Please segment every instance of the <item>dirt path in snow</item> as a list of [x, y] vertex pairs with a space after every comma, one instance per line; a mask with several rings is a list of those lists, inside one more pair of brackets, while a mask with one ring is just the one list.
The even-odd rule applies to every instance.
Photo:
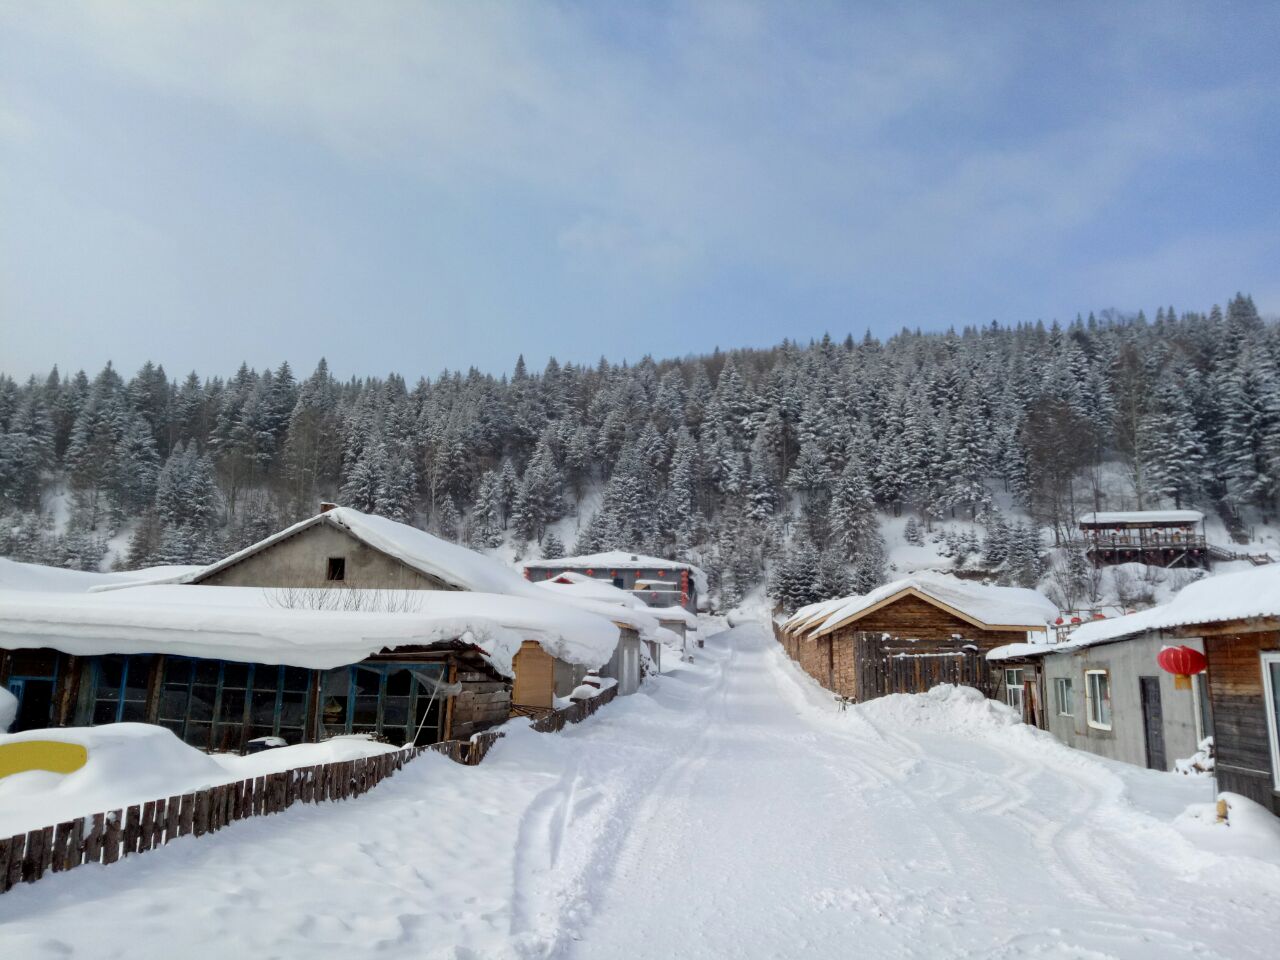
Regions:
[[1067, 750], [923, 728], [894, 729], [836, 709], [830, 700], [780, 656], [763, 628], [743, 627], [710, 641], [726, 657], [720, 685], [709, 699], [705, 731], [665, 772], [636, 818], [594, 919], [568, 954], [574, 958], [864, 957], [1274, 957], [1280, 932], [1280, 871], [1261, 863], [1214, 860], [1119, 798], [1121, 781], [1100, 764]]
[[[359, 801], [293, 809], [104, 868], [88, 866], [0, 896], [0, 957], [152, 960], [323, 956], [467, 960], [828, 957], [1271, 958], [1280, 934], [1280, 867], [1243, 858], [1214, 858], [1123, 799], [1125, 783], [1110, 767], [1018, 728], [912, 726], [871, 708], [845, 712], [787, 662], [762, 626], [744, 626], [710, 638], [695, 664], [682, 666], [558, 736], [513, 729], [479, 768], [426, 756]], [[1188, 783], [1134, 771], [1168, 798], [1185, 805]]]

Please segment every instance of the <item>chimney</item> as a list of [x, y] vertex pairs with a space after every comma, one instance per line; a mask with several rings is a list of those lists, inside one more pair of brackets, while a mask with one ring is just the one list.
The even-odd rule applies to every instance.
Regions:
[[337, 504], [332, 502], [322, 501], [320, 504], [320, 513], [326, 513], [336, 508]]

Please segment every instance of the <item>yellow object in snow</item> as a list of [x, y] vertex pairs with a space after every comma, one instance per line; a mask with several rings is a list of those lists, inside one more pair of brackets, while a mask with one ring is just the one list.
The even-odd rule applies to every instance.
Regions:
[[31, 770], [43, 770], [58, 773], [71, 773], [83, 767], [87, 763], [88, 750], [79, 744], [56, 741], [30, 740], [0, 745], [0, 778]]

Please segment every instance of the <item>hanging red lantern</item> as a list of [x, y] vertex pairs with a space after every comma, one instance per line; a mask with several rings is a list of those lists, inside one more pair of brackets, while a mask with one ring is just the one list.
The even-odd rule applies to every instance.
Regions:
[[1190, 677], [1203, 672], [1208, 667], [1204, 654], [1199, 651], [1185, 646], [1164, 647], [1157, 656], [1157, 662], [1161, 668], [1175, 676], [1175, 689], [1187, 690], [1191, 688]]
[[594, 569], [590, 568], [587, 568], [585, 572], [587, 576], [594, 576]]
[[1063, 625], [1064, 621], [1063, 617], [1060, 616], [1055, 619], [1055, 625]]
[[1080, 624], [1082, 622], [1080, 617], [1074, 615], [1071, 619], [1071, 624], [1076, 625]]
[[1093, 615], [1093, 620], [1101, 620], [1106, 619], [1105, 614], [1098, 612]]

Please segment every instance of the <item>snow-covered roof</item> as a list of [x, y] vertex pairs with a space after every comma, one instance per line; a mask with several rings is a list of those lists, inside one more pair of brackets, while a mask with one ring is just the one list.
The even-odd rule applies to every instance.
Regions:
[[470, 549], [451, 543], [412, 526], [345, 507], [336, 507], [295, 524], [183, 578], [184, 583], [198, 582], [314, 525], [328, 523], [348, 532], [364, 543], [420, 572], [463, 590], [512, 595], [538, 596], [530, 593], [531, 585], [515, 572], [500, 562]]
[[0, 558], [0, 590], [12, 589], [36, 592], [79, 593], [133, 586], [150, 583], [172, 582], [201, 569], [199, 566], [180, 565], [156, 566], [137, 570], [106, 573], [73, 570]]
[[594, 554], [548, 560], [529, 561], [523, 564], [525, 569], [538, 569], [543, 570], [564, 568], [601, 569], [656, 569], [689, 570], [699, 593], [707, 593], [707, 577], [702, 569], [692, 564], [622, 551], [609, 551]]
[[997, 648], [988, 654], [988, 659], [1004, 659], [1065, 651], [1124, 639], [1151, 631], [1258, 618], [1280, 618], [1280, 565], [1272, 564], [1240, 572], [1206, 578], [1188, 585], [1165, 604], [1124, 616], [1088, 622], [1074, 629], [1064, 641], [1054, 644], [1018, 644]]
[[803, 606], [795, 611], [783, 624], [789, 631], [820, 624], [828, 615], [857, 598], [857, 594], [820, 601]]
[[10, 590], [0, 591], [0, 648], [51, 647], [73, 655], [160, 653], [325, 669], [356, 662], [384, 649], [460, 641], [476, 645], [498, 672], [511, 676], [513, 658], [523, 639], [537, 640], [553, 657], [594, 668], [609, 661], [620, 634], [608, 617], [539, 595], [528, 597], [457, 591], [343, 591], [373, 599], [373, 609], [298, 609], [309, 601], [300, 592], [246, 587], [209, 587], [194, 585], [154, 585], [101, 593], [57, 594]]
[[827, 615], [815, 632], [819, 635], [854, 621], [904, 594], [912, 594], [949, 609], [985, 629], [1003, 629], [1044, 630], [1057, 613], [1055, 605], [1039, 592], [1031, 589], [985, 585], [959, 579], [946, 574], [922, 572], [882, 586], [864, 595], [851, 598]]
[[667, 642], [678, 641], [677, 637], [665, 628], [661, 627], [661, 622], [679, 619], [696, 624], [696, 619], [681, 608], [671, 608], [680, 611], [681, 616], [670, 615], [664, 610], [650, 607], [629, 591], [617, 588], [608, 582], [572, 572], [567, 572], [559, 577], [533, 584], [534, 588], [555, 599], [609, 618], [619, 625], [635, 629], [643, 639], [657, 639]]
[[1199, 523], [1205, 518], [1202, 512], [1191, 510], [1168, 510], [1164, 511], [1139, 511], [1093, 512], [1083, 514], [1079, 520], [1079, 525], [1112, 525], [1154, 523]]

